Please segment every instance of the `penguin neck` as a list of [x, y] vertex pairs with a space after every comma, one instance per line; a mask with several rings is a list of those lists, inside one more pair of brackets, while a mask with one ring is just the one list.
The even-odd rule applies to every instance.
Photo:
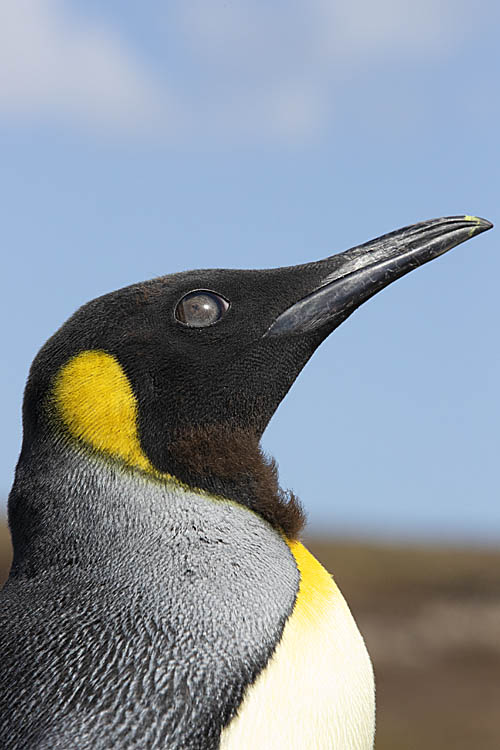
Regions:
[[231, 499], [254, 511], [287, 536], [295, 539], [304, 526], [305, 516], [297, 497], [291, 491], [283, 491], [279, 485], [277, 465], [274, 460], [263, 453], [260, 444], [260, 432], [249, 427], [244, 428], [226, 424], [217, 424], [179, 430], [171, 441], [166, 451], [159, 451], [157, 465], [163, 466], [170, 473], [179, 478], [189, 486], [201, 489], [212, 495]]
[[237, 502], [190, 489], [176, 482], [160, 481], [99, 456], [71, 447], [68, 442], [47, 437], [23, 449], [16, 472], [16, 477], [9, 499], [9, 517], [14, 547], [14, 572], [29, 575], [52, 566], [93, 569], [98, 561], [101, 570], [109, 568], [114, 574], [121, 569], [129, 581], [132, 573], [138, 579], [154, 573], [161, 565], [164, 555], [171, 556], [172, 538], [182, 538], [189, 546], [203, 545], [224, 535], [228, 542], [236, 544], [235, 533], [251, 535], [258, 528], [281, 539], [281, 535], [259, 515]]

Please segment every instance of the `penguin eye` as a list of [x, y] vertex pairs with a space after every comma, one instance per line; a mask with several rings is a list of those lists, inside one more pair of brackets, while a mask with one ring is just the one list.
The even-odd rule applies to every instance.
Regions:
[[178, 321], [190, 327], [199, 328], [209, 326], [219, 321], [226, 312], [229, 307], [229, 302], [217, 294], [213, 292], [205, 290], [196, 290], [185, 295], [179, 302], [175, 310], [175, 316]]

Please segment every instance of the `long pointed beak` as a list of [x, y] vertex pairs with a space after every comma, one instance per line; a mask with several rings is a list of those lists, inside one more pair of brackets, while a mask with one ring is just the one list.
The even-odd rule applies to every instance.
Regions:
[[364, 302], [388, 285], [414, 269], [430, 261], [470, 238], [491, 228], [492, 224], [485, 219], [469, 216], [456, 216], [430, 220], [397, 230], [372, 241], [321, 261], [320, 264], [325, 266], [325, 276], [318, 287], [280, 314], [267, 331], [265, 336], [306, 333], [327, 325], [331, 332]]

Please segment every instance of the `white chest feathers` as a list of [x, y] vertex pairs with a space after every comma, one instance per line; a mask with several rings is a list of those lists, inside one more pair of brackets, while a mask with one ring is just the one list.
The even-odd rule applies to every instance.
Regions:
[[355, 750], [369, 750], [373, 748], [375, 715], [374, 681], [371, 663], [363, 640], [344, 599], [331, 577], [299, 542], [291, 542], [289, 546], [296, 560], [301, 576], [300, 588], [293, 611], [285, 626], [282, 637], [270, 662], [247, 692], [237, 715], [222, 734], [220, 750]]

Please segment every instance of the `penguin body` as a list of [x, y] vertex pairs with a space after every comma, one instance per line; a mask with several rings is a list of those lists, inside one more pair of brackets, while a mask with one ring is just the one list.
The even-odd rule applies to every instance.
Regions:
[[266, 271], [197, 271], [163, 277], [108, 294], [81, 308], [44, 346], [33, 363], [25, 393], [23, 445], [9, 502], [9, 519], [15, 551], [11, 575], [0, 596], [0, 746], [4, 750], [130, 749], [219, 750], [258, 748], [369, 750], [374, 744], [374, 684], [370, 660], [348, 607], [330, 576], [297, 540], [305, 518], [296, 498], [279, 487], [275, 465], [263, 455], [258, 442], [272, 414], [315, 349], [359, 305], [391, 281], [492, 225], [474, 217], [453, 217], [412, 226], [314, 264]]
[[[163, 484], [76, 453], [69, 468], [67, 452], [47, 443], [35, 460], [46, 467], [46, 476], [18, 475], [17, 492], [47, 495], [48, 476], [53, 507], [51, 544], [46, 539], [39, 560], [20, 566], [3, 591], [1, 616], [3, 685], [16, 685], [17, 698], [0, 717], [2, 748], [15, 748], [188, 748], [332, 748], [332, 729], [339, 732], [340, 748], [370, 748], [374, 723], [373, 675], [366, 648], [340, 592], [329, 575], [299, 542], [288, 542], [255, 513], [234, 502], [195, 493], [171, 482]], [[94, 543], [94, 528], [100, 529], [99, 544]], [[89, 503], [95, 509], [91, 516], [85, 510]], [[74, 493], [77, 487], [85, 488], [84, 494]]]

